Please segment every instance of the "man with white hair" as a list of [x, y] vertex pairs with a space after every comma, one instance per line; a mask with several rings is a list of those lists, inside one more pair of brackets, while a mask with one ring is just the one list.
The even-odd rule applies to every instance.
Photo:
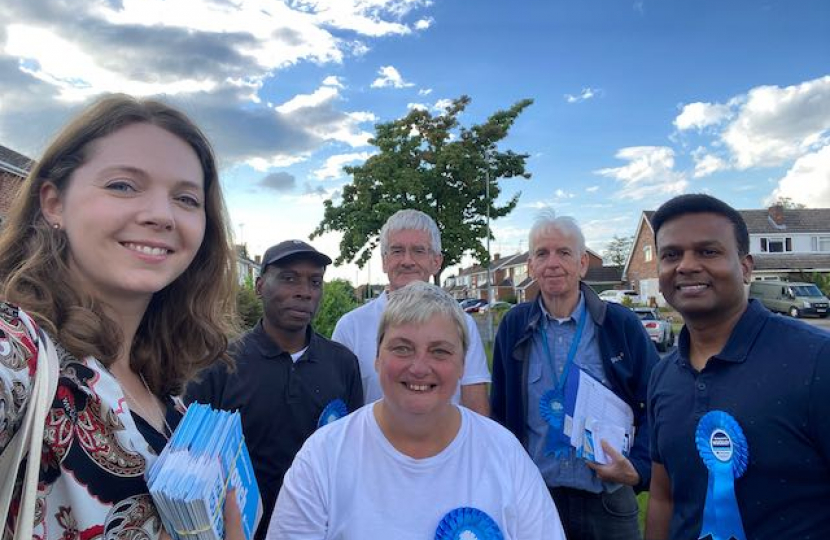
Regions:
[[[414, 281], [427, 281], [440, 270], [443, 259], [440, 233], [434, 220], [425, 213], [411, 209], [397, 211], [389, 218], [380, 231], [380, 235], [383, 269], [389, 280], [388, 292], [394, 291]], [[331, 339], [346, 346], [358, 357], [363, 383], [363, 394], [366, 403], [372, 403], [383, 396], [375, 366], [375, 360], [377, 356], [377, 331], [387, 300], [387, 291], [376, 299], [346, 314], [337, 323]], [[490, 378], [487, 361], [477, 327], [471, 316], [465, 316], [470, 337], [470, 345], [465, 356], [464, 370], [459, 389], [455, 394], [453, 401], [486, 416], [490, 415], [487, 388]]]
[[[635, 491], [649, 486], [650, 466], [646, 406], [648, 379], [658, 356], [638, 317], [624, 305], [604, 303], [591, 288], [581, 282], [589, 268], [584, 237], [575, 220], [546, 211], [539, 216], [529, 234], [529, 272], [539, 285], [540, 297], [511, 309], [500, 324], [494, 347], [491, 405], [493, 417], [513, 432], [525, 447], [540, 470], [559, 511], [567, 539], [640, 539]], [[602, 447], [611, 462], [598, 464], [579, 457], [563, 435], [565, 379], [584, 372], [611, 390], [632, 408], [636, 430], [633, 445], [627, 457], [603, 442]]]

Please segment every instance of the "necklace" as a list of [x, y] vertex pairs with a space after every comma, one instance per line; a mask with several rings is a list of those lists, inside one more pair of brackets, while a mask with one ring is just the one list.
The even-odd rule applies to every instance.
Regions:
[[[169, 439], [173, 431], [167, 421], [165, 412], [164, 411], [159, 403], [159, 399], [150, 389], [143, 375], [140, 371], [138, 375], [144, 387], [154, 403], [156, 410], [159, 414], [163, 423], [158, 430], [165, 439]], [[140, 411], [145, 420], [149, 421], [149, 416], [144, 408], [126, 387], [123, 383], [119, 385], [126, 396], [133, 402], [134, 408], [140, 409]], [[155, 430], [157, 428], [153, 426]]]

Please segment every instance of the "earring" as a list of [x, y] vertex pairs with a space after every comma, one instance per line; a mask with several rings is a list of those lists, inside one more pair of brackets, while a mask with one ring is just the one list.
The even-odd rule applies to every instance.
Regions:
[[60, 224], [56, 222], [52, 225], [53, 229], [58, 230], [61, 228]]

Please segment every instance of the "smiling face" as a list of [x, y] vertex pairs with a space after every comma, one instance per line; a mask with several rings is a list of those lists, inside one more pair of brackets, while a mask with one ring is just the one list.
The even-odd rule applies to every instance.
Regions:
[[266, 269], [265, 274], [257, 280], [256, 289], [263, 301], [265, 324], [281, 333], [304, 333], [318, 310], [323, 290], [325, 267], [314, 261], [304, 258], [295, 258], [269, 265]]
[[166, 130], [147, 123], [135, 123], [122, 128], [91, 143], [86, 161], [71, 174], [67, 188], [61, 194], [52, 183], [45, 183], [40, 191], [43, 216], [52, 224], [59, 224], [68, 239], [68, 260], [72, 281], [98, 299], [114, 307], [124, 302], [148, 302], [151, 296], [171, 283], [190, 265], [202, 242], [205, 233], [204, 186], [203, 171], [196, 153], [186, 142]]
[[732, 223], [726, 217], [712, 213], [693, 213], [679, 216], [663, 224], [657, 233], [658, 265], [660, 290], [668, 303], [674, 307], [685, 319], [693, 321], [714, 321], [725, 320], [746, 308], [746, 295], [745, 284], [750, 281], [753, 263], [751, 256], [740, 256]]
[[426, 231], [413, 229], [405, 229], [389, 233], [387, 251], [382, 256], [383, 270], [387, 274], [390, 285], [390, 290], [396, 290], [414, 281], [428, 281], [440, 269], [443, 255], [434, 253], [430, 246], [430, 236]]
[[456, 391], [463, 372], [464, 349], [457, 324], [446, 315], [436, 315], [424, 323], [407, 323], [387, 328], [379, 345], [378, 354], [375, 365], [383, 391], [385, 407], [395, 416], [403, 418], [409, 415], [434, 415], [438, 417], [451, 406], [451, 399]]

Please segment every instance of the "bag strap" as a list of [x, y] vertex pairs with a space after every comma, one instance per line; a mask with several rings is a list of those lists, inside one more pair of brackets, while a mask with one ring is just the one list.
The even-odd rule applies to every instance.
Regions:
[[40, 467], [44, 428], [48, 412], [56, 392], [59, 376], [59, 360], [54, 346], [50, 338], [43, 332], [38, 330], [31, 318], [20, 310], [19, 316], [30, 335], [37, 338], [38, 346], [37, 368], [32, 384], [32, 391], [29, 404], [20, 427], [5, 450], [0, 455], [0, 477], [5, 479], [0, 490], [0, 527], [5, 528], [14, 487], [20, 465], [27, 455], [32, 457], [27, 463], [21, 492], [20, 505], [17, 517], [14, 540], [30, 540], [32, 535]]

